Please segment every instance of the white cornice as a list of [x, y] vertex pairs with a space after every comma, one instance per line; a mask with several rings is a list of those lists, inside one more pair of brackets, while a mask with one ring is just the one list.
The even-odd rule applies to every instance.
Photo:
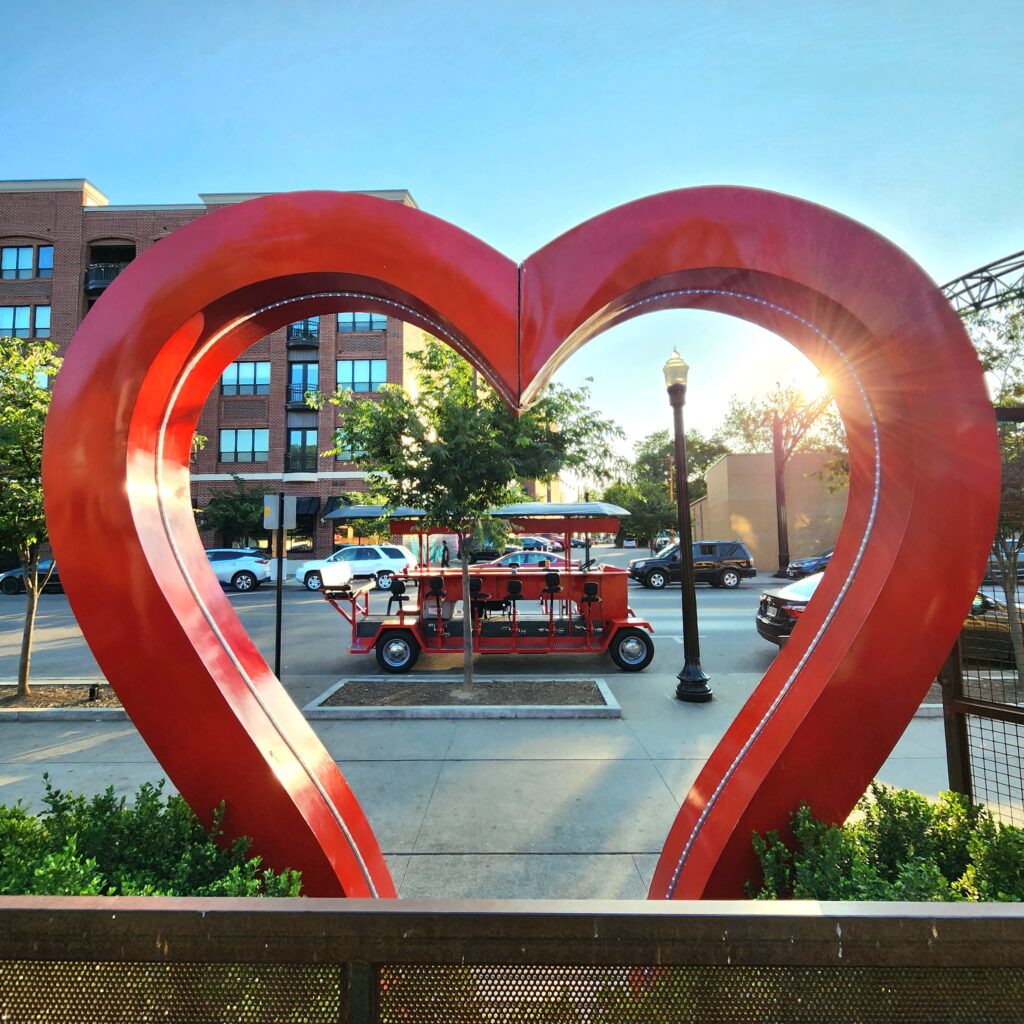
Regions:
[[109, 202], [108, 198], [87, 180], [88, 179], [44, 179], [4, 180], [0, 181], [0, 193], [38, 193], [72, 191], [81, 192], [83, 199], [83, 206], [88, 207], [106, 206]]

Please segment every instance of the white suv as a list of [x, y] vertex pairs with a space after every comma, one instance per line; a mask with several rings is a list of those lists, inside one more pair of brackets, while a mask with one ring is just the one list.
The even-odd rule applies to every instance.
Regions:
[[[378, 587], [384, 590], [390, 589], [393, 575], [418, 564], [416, 557], [409, 549], [399, 545], [386, 544], [382, 545], [353, 545], [340, 549], [326, 559], [314, 560], [301, 563], [295, 570], [295, 579], [309, 590], [320, 590], [324, 580], [323, 567], [338, 568], [345, 564], [350, 568], [352, 577], [371, 577], [375, 579]], [[328, 582], [333, 583], [337, 574], [328, 570]]]
[[270, 579], [269, 561], [266, 555], [255, 549], [207, 549], [206, 552], [215, 575], [222, 586], [229, 586], [236, 591], [247, 592], [254, 590]]

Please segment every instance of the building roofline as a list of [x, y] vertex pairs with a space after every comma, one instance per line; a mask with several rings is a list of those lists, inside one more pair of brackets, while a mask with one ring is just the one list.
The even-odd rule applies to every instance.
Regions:
[[[270, 195], [282, 194], [279, 192], [252, 192], [248, 193], [202, 193], [198, 196], [205, 206], [223, 205], [241, 202]], [[354, 189], [346, 189], [342, 191], [400, 202], [406, 205], [418, 208], [417, 204], [407, 189], [359, 190]]]
[[109, 198], [86, 179], [42, 179], [0, 180], [0, 193], [39, 193], [69, 191], [81, 192], [83, 199], [83, 206], [89, 207], [106, 206], [109, 202]]
[[[96, 211], [101, 209], [111, 212], [196, 210], [241, 202], [269, 195], [281, 194], [277, 192], [227, 193], [207, 193], [199, 194], [200, 203], [172, 204], [125, 204], [111, 205], [108, 197], [86, 179], [44, 179], [0, 180], [0, 193], [41, 193], [71, 191], [82, 193], [83, 207]], [[342, 190], [398, 202], [417, 209], [418, 205], [407, 189], [384, 189], [380, 190]]]
[[100, 207], [85, 208], [85, 213], [113, 213], [143, 211], [171, 211], [194, 210], [204, 210], [208, 207], [200, 202], [190, 204], [145, 204], [111, 205]]

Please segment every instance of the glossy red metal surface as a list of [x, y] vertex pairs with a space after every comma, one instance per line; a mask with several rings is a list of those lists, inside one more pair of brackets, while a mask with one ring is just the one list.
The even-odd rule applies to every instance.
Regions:
[[898, 740], [953, 639], [982, 571], [995, 523], [999, 471], [996, 434], [978, 362], [958, 319], [933, 283], [906, 255], [861, 225], [801, 200], [747, 189], [707, 188], [657, 195], [603, 214], [552, 242], [519, 267], [469, 235], [415, 209], [351, 194], [300, 193], [256, 199], [203, 217], [147, 250], [113, 283], [79, 329], [57, 381], [43, 454], [47, 515], [65, 589], [96, 658], [171, 780], [201, 814], [226, 799], [228, 832], [249, 834], [270, 864], [302, 868], [310, 894], [393, 895], [393, 886], [370, 826], [340, 773], [252, 644], [212, 575], [195, 530], [189, 499], [188, 455], [200, 408], [224, 367], [262, 335], [303, 317], [346, 309], [381, 312], [423, 325], [471, 359], [511, 404], [530, 401], [557, 366], [594, 334], [643, 311], [674, 306], [713, 309], [754, 321], [785, 337], [830, 373], [850, 439], [850, 504], [827, 576], [788, 644], [734, 722], [684, 802], [651, 885], [653, 898], [736, 895], [751, 871], [750, 830], [780, 827], [801, 799], [826, 819], [843, 818]]
[[642, 312], [671, 307], [709, 309], [748, 319], [789, 340], [827, 373], [847, 430], [852, 468], [848, 508], [826, 577], [791, 637], [710, 758], [681, 807], [652, 880], [651, 898], [740, 897], [744, 880], [758, 874], [750, 842], [752, 830], [784, 829], [789, 815], [804, 800], [825, 820], [844, 820], [901, 736], [951, 646], [983, 572], [996, 521], [999, 472], [996, 430], [977, 355], [956, 314], [931, 280], [908, 256], [876, 233], [832, 211], [794, 198], [755, 190], [720, 187], [664, 193], [609, 211], [561, 236], [527, 260], [522, 270], [521, 373], [527, 401], [562, 362], [596, 333]]

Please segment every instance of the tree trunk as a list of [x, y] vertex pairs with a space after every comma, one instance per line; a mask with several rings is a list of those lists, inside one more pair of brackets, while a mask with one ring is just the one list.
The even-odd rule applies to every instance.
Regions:
[[464, 690], [471, 690], [473, 685], [473, 639], [472, 635], [473, 623], [472, 605], [470, 599], [469, 546], [469, 535], [464, 534], [460, 536], [461, 558], [461, 569], [463, 604], [464, 662]]
[[30, 692], [29, 681], [34, 630], [39, 594], [38, 565], [38, 553], [26, 559], [23, 558], [23, 577], [27, 598], [27, 603], [19, 662], [17, 692], [19, 696], [28, 696]]

